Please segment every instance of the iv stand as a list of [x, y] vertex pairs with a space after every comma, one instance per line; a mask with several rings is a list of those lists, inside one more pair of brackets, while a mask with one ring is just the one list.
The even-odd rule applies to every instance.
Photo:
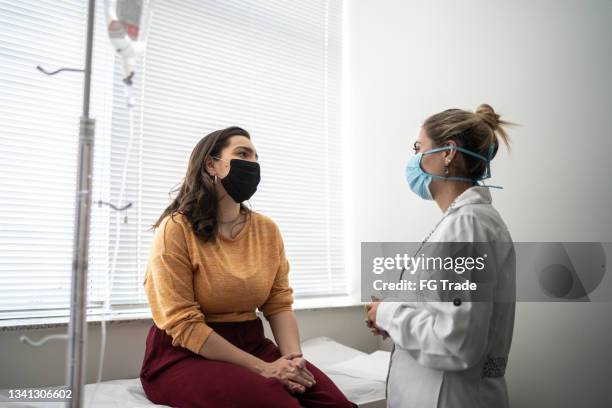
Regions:
[[87, 289], [88, 255], [92, 193], [93, 161], [93, 155], [95, 120], [89, 117], [94, 20], [95, 8], [95, 0], [89, 0], [88, 9], [87, 29], [82, 112], [80, 119], [76, 203], [71, 289], [71, 307], [69, 329], [67, 382], [72, 394], [67, 403], [67, 407], [75, 407], [79, 408], [83, 406], [86, 361], [87, 318]]

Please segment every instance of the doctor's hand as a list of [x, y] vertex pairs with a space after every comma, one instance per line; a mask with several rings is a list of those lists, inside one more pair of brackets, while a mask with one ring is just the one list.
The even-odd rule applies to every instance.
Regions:
[[289, 391], [303, 393], [309, 387], [315, 384], [314, 377], [306, 367], [304, 362], [292, 361], [301, 357], [301, 353], [290, 353], [272, 362], [265, 363], [260, 374], [267, 378], [277, 378]]
[[365, 322], [368, 328], [369, 328], [373, 335], [381, 335], [384, 340], [389, 337], [388, 333], [380, 328], [376, 324], [376, 316], [377, 310], [379, 303], [378, 299], [372, 298], [377, 301], [375, 301], [367, 305], [366, 304], [367, 318]]

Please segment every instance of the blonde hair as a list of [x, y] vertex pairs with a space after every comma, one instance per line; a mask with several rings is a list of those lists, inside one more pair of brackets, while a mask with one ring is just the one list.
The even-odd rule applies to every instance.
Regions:
[[[503, 126], [517, 126], [517, 124], [503, 120], [499, 114], [488, 104], [481, 104], [472, 112], [460, 109], [448, 109], [433, 115], [426, 119], [422, 126], [428, 136], [432, 139], [434, 147], [439, 147], [452, 140], [459, 146], [481, 155], [487, 157], [491, 145], [493, 149], [491, 159], [496, 156], [499, 146], [499, 138], [510, 151], [510, 139]], [[486, 168], [486, 163], [470, 155], [463, 155], [466, 169], [470, 178], [477, 178], [483, 175]]]

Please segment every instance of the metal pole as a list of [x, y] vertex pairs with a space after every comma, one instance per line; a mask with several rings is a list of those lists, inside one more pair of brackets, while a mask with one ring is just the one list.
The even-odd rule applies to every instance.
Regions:
[[86, 48], [83, 93], [83, 106], [80, 121], [75, 222], [73, 250], [71, 297], [71, 309], [69, 329], [67, 378], [68, 386], [72, 393], [67, 403], [68, 407], [84, 407], [84, 390], [86, 366], [87, 314], [87, 284], [90, 219], [92, 195], [93, 155], [95, 120], [89, 117], [94, 22], [95, 8], [95, 0], [89, 0], [88, 9]]

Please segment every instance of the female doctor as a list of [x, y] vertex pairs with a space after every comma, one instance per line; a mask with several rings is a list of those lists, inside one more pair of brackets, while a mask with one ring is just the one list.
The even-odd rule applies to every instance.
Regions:
[[514, 250], [510, 234], [500, 215], [493, 206], [489, 189], [477, 182], [489, 176], [489, 163], [497, 152], [500, 138], [508, 147], [508, 136], [501, 126], [513, 124], [500, 119], [491, 106], [482, 104], [473, 112], [453, 108], [436, 114], [426, 120], [414, 145], [415, 154], [406, 166], [406, 179], [412, 191], [423, 199], [434, 200], [444, 214], [424, 242], [492, 242], [505, 244], [492, 246], [486, 275], [494, 274], [490, 297], [496, 301], [476, 302], [460, 301], [374, 302], [368, 305], [368, 325], [374, 333], [391, 338], [394, 344], [387, 381], [387, 407], [392, 408], [433, 408], [440, 407], [465, 408], [488, 407], [503, 408], [509, 405], [504, 375], [512, 338], [515, 306], [515, 267]]

